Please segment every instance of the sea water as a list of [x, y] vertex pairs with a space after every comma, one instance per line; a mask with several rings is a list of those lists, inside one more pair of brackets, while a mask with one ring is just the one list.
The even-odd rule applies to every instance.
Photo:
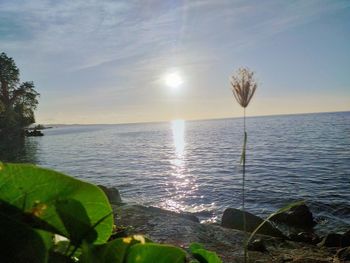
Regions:
[[[11, 148], [11, 152], [1, 152], [2, 160], [16, 162], [28, 162], [51, 168], [90, 182], [118, 188], [125, 201], [151, 205], [174, 211], [185, 211], [195, 213], [202, 221], [219, 221], [225, 208], [230, 207], [240, 208], [242, 195], [242, 168], [240, 162], [243, 140], [243, 120], [240, 118], [228, 119], [193, 121], [176, 120], [171, 122], [157, 123], [109, 125], [80, 125], [58, 126], [44, 131], [45, 137], [27, 138], [20, 149]], [[247, 131], [246, 204], [247, 210], [263, 217], [292, 201], [305, 200], [320, 223], [318, 227], [323, 232], [331, 230], [340, 232], [350, 228], [350, 112], [329, 113], [260, 117], [247, 117]]]

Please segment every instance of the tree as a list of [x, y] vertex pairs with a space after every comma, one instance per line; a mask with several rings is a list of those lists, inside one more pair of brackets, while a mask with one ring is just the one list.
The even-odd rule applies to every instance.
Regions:
[[20, 83], [19, 70], [13, 59], [8, 57], [4, 52], [0, 54], [0, 135], [15, 136], [21, 134], [24, 128], [35, 122], [34, 111], [38, 105], [38, 101], [37, 99], [40, 94], [34, 89], [35, 87], [32, 81]]

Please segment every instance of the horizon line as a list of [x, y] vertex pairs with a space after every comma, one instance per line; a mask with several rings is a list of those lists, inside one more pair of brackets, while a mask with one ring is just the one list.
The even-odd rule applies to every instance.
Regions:
[[[242, 116], [238, 117], [226, 117], [210, 118], [190, 119], [186, 119], [178, 118], [170, 120], [154, 121], [129, 122], [117, 123], [63, 123], [55, 123], [57, 124], [51, 123], [46, 123], [48, 124], [40, 123], [35, 123], [35, 125], [39, 125], [39, 124], [47, 126], [72, 126], [77, 125], [75, 126], [102, 125], [124, 125], [145, 124], [154, 124], [171, 122], [176, 120], [193, 121], [207, 121], [216, 120], [235, 119], [239, 119], [244, 117]], [[272, 114], [260, 115], [246, 116], [246, 118], [254, 118], [267, 117], [288, 116], [303, 115], [314, 114], [335, 113], [345, 113], [350, 112], [350, 110], [345, 110], [343, 111], [337, 111], [315, 112], [293, 113]]]

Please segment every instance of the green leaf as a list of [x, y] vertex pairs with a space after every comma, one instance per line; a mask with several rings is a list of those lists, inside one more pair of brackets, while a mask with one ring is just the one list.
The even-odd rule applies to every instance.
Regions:
[[5, 215], [9, 217], [13, 220], [24, 223], [31, 227], [48, 231], [54, 233], [59, 232], [58, 230], [43, 220], [35, 216], [31, 213], [24, 212], [24, 211], [2, 200], [0, 200], [0, 214]]
[[[0, 164], [0, 200], [7, 202], [28, 214], [38, 218], [45, 222], [50, 226], [57, 230], [54, 232], [68, 238], [73, 237], [75, 241], [86, 227], [85, 222], [91, 226], [95, 226], [96, 238], [92, 232], [86, 237], [88, 241], [95, 240], [96, 245], [107, 241], [112, 231], [113, 219], [111, 207], [105, 195], [99, 187], [73, 178], [57, 172], [32, 165], [24, 164]], [[76, 226], [79, 230], [74, 230], [74, 225], [79, 222], [84, 226]], [[100, 219], [110, 214], [109, 217], [99, 223]]]
[[192, 252], [198, 249], [203, 249], [203, 248], [202, 244], [194, 242], [192, 243], [191, 243], [189, 248], [191, 252]]
[[126, 263], [170, 263], [168, 262], [177, 263], [181, 263], [185, 262], [186, 254], [182, 249], [172, 246], [153, 243], [147, 243], [143, 244], [137, 244], [133, 246], [129, 249]]
[[80, 258], [80, 262], [85, 263], [122, 263], [126, 261], [127, 252], [130, 247], [141, 242], [148, 242], [143, 236], [135, 235], [136, 236], [115, 239], [111, 241], [106, 244], [98, 245], [93, 245], [83, 244], [83, 253]]
[[39, 231], [34, 229], [21, 222], [15, 220], [0, 213], [0, 262], [33, 263], [37, 263], [46, 262], [48, 255], [48, 250], [52, 244], [52, 236], [49, 232]]
[[281, 208], [275, 212], [271, 214], [255, 229], [251, 234], [246, 244], [248, 244], [250, 243], [252, 239], [262, 226], [267, 222], [274, 216], [278, 214], [284, 213], [285, 212], [293, 208], [301, 205], [305, 203], [305, 201], [301, 200], [303, 201], [300, 201], [294, 202], [285, 206]]
[[215, 252], [212, 252], [205, 249], [204, 248], [201, 244], [197, 243], [192, 243], [190, 246], [190, 250], [194, 257], [201, 263], [222, 263], [221, 259], [218, 256]]
[[60, 200], [55, 203], [56, 211], [61, 219], [70, 237], [68, 237], [73, 245], [79, 246], [84, 238], [87, 242], [91, 243], [96, 240], [97, 236], [95, 229], [91, 228], [91, 223], [86, 211], [81, 203], [73, 199], [68, 199], [64, 200]]

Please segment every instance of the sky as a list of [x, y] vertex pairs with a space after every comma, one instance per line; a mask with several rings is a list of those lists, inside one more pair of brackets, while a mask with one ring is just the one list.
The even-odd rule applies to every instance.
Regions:
[[[175, 119], [202, 119], [236, 117], [242, 116], [242, 110], [233, 98], [229, 81], [230, 76], [240, 67], [248, 67], [254, 72], [258, 82], [257, 91], [247, 110], [249, 116], [350, 110], [350, 1], [333, 0], [247, 1], [224, 0], [182, 1], [153, 1], [51, 0], [0, 0], [0, 51], [13, 58], [20, 70], [22, 81], [32, 80], [41, 96], [36, 115], [37, 123], [87, 124], [98, 123], [122, 123], [167, 121]], [[170, 74], [176, 74], [181, 80], [176, 88], [169, 86], [165, 78]]]

